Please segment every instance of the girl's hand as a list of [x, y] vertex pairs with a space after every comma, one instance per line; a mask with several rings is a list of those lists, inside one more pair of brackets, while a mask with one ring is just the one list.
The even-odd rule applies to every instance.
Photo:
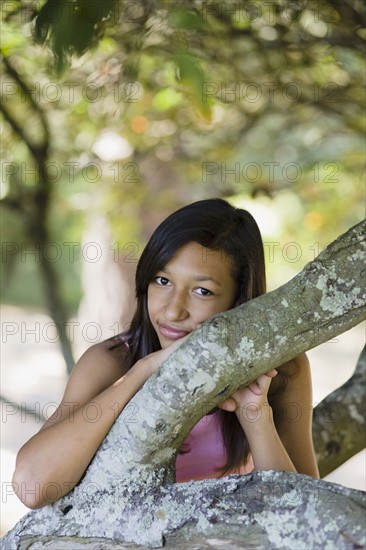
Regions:
[[268, 392], [272, 378], [278, 374], [274, 369], [260, 376], [256, 380], [245, 387], [240, 388], [219, 406], [225, 410], [231, 411], [235, 413], [244, 432], [249, 445], [250, 450], [254, 465], [256, 470], [273, 470], [296, 471], [295, 467], [277, 432], [277, 428], [274, 422], [272, 409], [268, 402]]
[[250, 413], [257, 415], [260, 408], [264, 406], [268, 406], [268, 392], [272, 379], [277, 375], [277, 371], [274, 369], [262, 375], [261, 375], [254, 381], [247, 386], [240, 388], [220, 404], [217, 406], [221, 409], [239, 414], [241, 410], [245, 410], [246, 415], [250, 415]]

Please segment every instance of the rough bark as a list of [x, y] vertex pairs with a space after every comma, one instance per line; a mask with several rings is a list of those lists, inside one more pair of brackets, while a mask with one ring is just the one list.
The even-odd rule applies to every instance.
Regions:
[[[211, 510], [210, 487], [217, 487], [221, 495], [231, 492], [242, 481], [278, 479], [278, 489], [286, 491], [287, 484], [301, 484], [307, 477], [296, 474], [264, 473], [215, 481], [206, 481], [204, 495], [196, 492], [203, 483], [173, 484], [175, 456], [181, 444], [196, 422], [207, 412], [242, 385], [300, 353], [334, 337], [360, 322], [365, 316], [365, 293], [362, 289], [365, 273], [365, 240], [363, 224], [359, 224], [332, 243], [298, 275], [285, 285], [240, 307], [211, 318], [182, 345], [148, 381], [118, 418], [97, 452], [84, 477], [75, 489], [52, 505], [31, 513], [19, 522], [6, 540], [6, 550], [15, 548], [20, 536], [30, 535], [57, 536], [101, 537], [150, 546], [160, 546], [165, 536], [194, 518], [198, 519], [196, 529], [206, 528], [211, 532], [206, 520], [199, 520], [198, 507], [201, 499]], [[269, 530], [265, 532], [273, 548], [315, 547], [309, 541], [311, 535], [306, 518], [313, 522], [318, 548], [331, 532], [328, 518], [339, 517], [328, 508], [329, 517], [324, 516], [324, 500], [317, 506], [309, 499], [309, 505], [296, 504], [302, 510], [296, 529], [291, 528], [292, 519], [286, 508], [282, 519], [263, 504], [263, 519], [259, 520], [258, 509], [253, 517], [262, 529], [268, 521]], [[345, 536], [334, 526], [333, 535], [336, 547], [347, 548], [363, 539], [357, 521], [348, 518], [341, 529]], [[252, 523], [247, 519], [248, 509], [242, 505], [238, 520], [243, 537], [251, 533]], [[358, 492], [349, 492], [340, 505], [343, 515], [346, 508], [361, 497]], [[226, 534], [226, 520], [219, 518], [218, 523]], [[325, 482], [310, 480], [324, 489]], [[232, 507], [223, 500], [223, 509]], [[299, 494], [305, 496], [306, 491], [301, 489]]]
[[365, 424], [366, 398], [365, 390], [366, 386], [366, 346], [359, 357], [355, 371], [351, 378], [339, 388], [330, 394], [314, 409], [313, 428], [313, 439], [321, 478], [334, 470], [364, 448], [366, 439]]
[[[154, 547], [163, 546], [169, 550], [210, 548], [231, 550], [256, 548], [289, 550], [309, 548], [327, 548], [348, 549], [363, 548], [364, 534], [365, 496], [363, 492], [350, 489], [306, 476], [291, 473], [267, 471], [243, 476], [234, 475], [221, 480], [208, 480], [163, 486], [135, 487], [127, 501], [123, 502], [118, 494], [111, 501], [111, 495], [104, 493], [101, 497], [100, 508], [113, 514], [113, 520], [117, 523], [122, 521], [127, 510], [130, 519], [123, 537], [126, 542], [119, 541], [110, 524], [103, 530], [92, 528], [79, 532], [76, 538], [71, 536], [76, 530], [72, 510], [66, 515], [67, 520], [54, 537], [22, 537], [18, 550], [94, 550], [142, 548], [128, 541], [139, 537], [143, 548], [148, 544]], [[46, 513], [43, 521], [47, 521]]]

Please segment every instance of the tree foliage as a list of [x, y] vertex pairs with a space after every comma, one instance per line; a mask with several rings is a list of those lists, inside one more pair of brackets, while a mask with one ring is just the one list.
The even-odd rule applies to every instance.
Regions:
[[[131, 242], [138, 251], [160, 219], [185, 202], [210, 196], [272, 200], [269, 207], [280, 212], [283, 242], [305, 242], [309, 249], [317, 240], [318, 250], [362, 217], [363, 144], [361, 140], [364, 88], [363, 62], [364, 34], [360, 23], [365, 9], [361, 2], [231, 2], [110, 1], [82, 0], [33, 2], [19, 0], [2, 4], [4, 79], [2, 94], [4, 117], [2, 154], [4, 160], [2, 201], [5, 242], [14, 244], [1, 267], [13, 275], [4, 296], [8, 300], [20, 300], [37, 305], [42, 303], [35, 262], [22, 260], [22, 248], [40, 245], [37, 228], [43, 218], [48, 234], [46, 241], [58, 244], [61, 258], [52, 265], [61, 281], [58, 286], [68, 314], [74, 312], [80, 299], [81, 236], [93, 212], [108, 216], [113, 238], [122, 244], [116, 254]], [[44, 143], [46, 122], [48, 130], [47, 161], [41, 171], [49, 179], [46, 213], [30, 206], [37, 197], [39, 162], [28, 145]], [[34, 281], [35, 294], [25, 293], [21, 281], [25, 274]], [[63, 243], [75, 243], [72, 254]], [[301, 263], [313, 258], [304, 254]], [[267, 237], [273, 242], [273, 231]]]

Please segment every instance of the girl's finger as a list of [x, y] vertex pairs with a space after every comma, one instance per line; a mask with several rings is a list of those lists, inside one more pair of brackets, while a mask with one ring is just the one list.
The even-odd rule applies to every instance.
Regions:
[[262, 375], [257, 378], [253, 384], [252, 390], [256, 395], [260, 395], [268, 391], [269, 387], [270, 386], [272, 377], [267, 375], [269, 374], [267, 373], [263, 375]]
[[265, 376], [272, 378], [276, 376], [278, 373], [279, 372], [275, 369], [272, 369], [272, 370], [266, 373], [265, 372]]
[[218, 405], [218, 407], [226, 411], [233, 412], [236, 410], [237, 404], [234, 398], [232, 397], [228, 397], [228, 398]]

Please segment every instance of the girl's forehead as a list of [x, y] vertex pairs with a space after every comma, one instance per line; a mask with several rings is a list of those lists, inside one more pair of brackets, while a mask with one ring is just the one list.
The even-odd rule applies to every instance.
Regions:
[[219, 273], [231, 272], [234, 264], [233, 259], [224, 250], [213, 250], [202, 245], [196, 242], [190, 242], [181, 247], [167, 263], [164, 269], [168, 271], [176, 269], [182, 270], [182, 269], [202, 272], [215, 271]]
[[193, 241], [186, 244], [181, 247], [177, 251], [169, 261], [168, 264], [176, 259], [184, 258], [203, 263], [203, 264], [211, 262], [226, 262], [232, 259], [223, 249], [218, 250], [214, 250], [204, 246], [197, 242]]

